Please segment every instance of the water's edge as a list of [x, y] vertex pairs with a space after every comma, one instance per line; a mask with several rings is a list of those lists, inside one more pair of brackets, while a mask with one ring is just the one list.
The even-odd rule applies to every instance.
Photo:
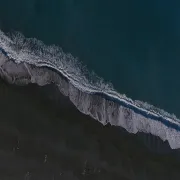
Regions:
[[[53, 83], [57, 86], [59, 90], [63, 95], [68, 96], [71, 101], [77, 108], [81, 112], [92, 117], [100, 122], [104, 125], [108, 123], [115, 126], [120, 126], [124, 128], [129, 132], [134, 134], [138, 132], [150, 133], [153, 135], [160, 137], [163, 141], [167, 140], [169, 143], [171, 148], [174, 149], [180, 148], [180, 124], [178, 120], [174, 117], [169, 115], [158, 114], [157, 112], [149, 111], [140, 107], [136, 106], [136, 102], [132, 102], [132, 100], [124, 98], [121, 98], [112, 93], [108, 95], [107, 92], [103, 92], [95, 90], [90, 92], [87, 88], [82, 87], [83, 83], [78, 87], [78, 82], [75, 78], [70, 80], [71, 76], [69, 79], [70, 74], [64, 72], [62, 66], [62, 72], [58, 69], [61, 67], [56, 68], [56, 63], [49, 61], [45, 61], [48, 59], [41, 59], [41, 61], [34, 58], [38, 58], [34, 56], [27, 56], [27, 48], [24, 52], [19, 50], [19, 47], [16, 47], [12, 40], [7, 38], [2, 34], [0, 34], [0, 76], [8, 82], [12, 84], [23, 85], [31, 83], [35, 83], [41, 86]], [[18, 37], [17, 38], [22, 39]]]

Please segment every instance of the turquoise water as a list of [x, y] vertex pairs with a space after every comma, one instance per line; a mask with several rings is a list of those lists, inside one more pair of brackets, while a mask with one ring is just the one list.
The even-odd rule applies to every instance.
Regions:
[[179, 94], [180, 90], [179, 74], [180, 42], [180, 27], [179, 18], [180, 14], [178, 11], [180, 3], [173, 1], [172, 2], [159, 0], [155, 1], [132, 1], [134, 0], [125, 1], [111, 0], [113, 1], [92, 0], [87, 2], [80, 0], [64, 0], [60, 1], [56, 0], [21, 0], [13, 1], [9, 0], [1, 1], [0, 12], [0, 28], [6, 32], [14, 30], [22, 32], [27, 37], [34, 37], [48, 44], [56, 44], [62, 47], [66, 51], [77, 57], [87, 66], [90, 71], [94, 71], [100, 76], [114, 85], [115, 89], [131, 98], [146, 101], [156, 106], [180, 116], [179, 107], [180, 98]]

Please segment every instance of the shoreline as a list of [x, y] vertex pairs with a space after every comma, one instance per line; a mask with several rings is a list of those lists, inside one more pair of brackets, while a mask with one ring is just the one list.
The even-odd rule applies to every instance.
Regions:
[[[13, 58], [13, 52], [12, 47], [5, 46], [6, 48], [1, 47], [0, 50], [2, 50], [1, 65], [1, 76], [5, 78], [9, 83], [19, 84], [23, 85], [31, 83], [35, 83], [41, 86], [52, 83], [57, 85], [61, 93], [68, 97], [77, 108], [78, 110], [87, 115], [88, 115], [97, 120], [104, 125], [108, 123], [115, 126], [120, 126], [126, 129], [128, 132], [136, 134], [138, 131], [152, 134], [160, 137], [163, 141], [168, 140], [171, 148], [180, 148], [180, 122], [176, 119], [175, 119], [155, 113], [146, 109], [141, 108], [130, 102], [131, 100], [113, 96], [112, 94], [108, 94], [105, 92], [98, 92], [93, 90], [90, 92], [86, 92], [86, 89], [82, 89], [82, 85], [78, 86], [77, 82], [72, 83], [67, 74], [63, 74], [63, 72], [59, 72], [58, 69], [48, 62], [38, 61], [31, 62], [31, 60], [26, 58], [26, 52], [24, 52], [24, 60], [19, 57], [16, 61], [15, 57], [19, 54], [21, 55], [21, 53], [15, 53]], [[82, 99], [86, 103], [82, 104]], [[1, 46], [4, 43], [0, 42]], [[10, 63], [10, 66], [5, 64]], [[8, 53], [7, 48], [9, 51]]]

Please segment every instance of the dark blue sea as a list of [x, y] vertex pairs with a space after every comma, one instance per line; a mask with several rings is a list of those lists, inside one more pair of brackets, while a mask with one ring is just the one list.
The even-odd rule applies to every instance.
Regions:
[[125, 1], [111, 0], [113, 1], [103, 0], [93, 0], [89, 1], [75, 0], [18, 0], [14, 1], [10, 0], [1, 0], [0, 13], [0, 29], [6, 32], [19, 31], [27, 37], [34, 37], [42, 41], [47, 44], [55, 44], [63, 48], [65, 52], [71, 53], [74, 57], [78, 57], [81, 62], [87, 67], [89, 71], [93, 71], [106, 81], [112, 83], [115, 89], [122, 94], [124, 94], [133, 99], [145, 101], [163, 109], [178, 116], [180, 115], [179, 106], [180, 98], [179, 94], [180, 90], [179, 74], [180, 42], [180, 24], [179, 19], [180, 15], [179, 11], [180, 5], [180, 1], [152, 0], [144, 1], [140, 0], [136, 1], [131, 0]]

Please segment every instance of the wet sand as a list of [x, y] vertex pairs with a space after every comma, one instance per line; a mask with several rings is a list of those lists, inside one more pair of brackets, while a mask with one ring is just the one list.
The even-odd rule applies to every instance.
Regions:
[[[169, 150], [164, 153], [158, 153], [148, 149], [146, 145], [142, 142], [142, 134], [136, 135], [129, 134], [124, 130], [116, 127], [104, 126], [87, 116], [83, 115], [69, 102], [67, 98], [61, 95], [56, 95], [56, 90], [54, 87], [52, 95], [52, 86], [40, 87], [34, 85], [30, 85], [23, 87], [9, 85], [0, 80], [0, 173], [0, 179], [5, 180], [81, 180], [145, 180], [143, 179], [152, 180], [160, 179], [167, 180], [175, 180], [180, 178], [180, 171], [179, 173], [180, 162], [177, 157], [178, 154]], [[165, 142], [163, 147], [168, 147]]]

